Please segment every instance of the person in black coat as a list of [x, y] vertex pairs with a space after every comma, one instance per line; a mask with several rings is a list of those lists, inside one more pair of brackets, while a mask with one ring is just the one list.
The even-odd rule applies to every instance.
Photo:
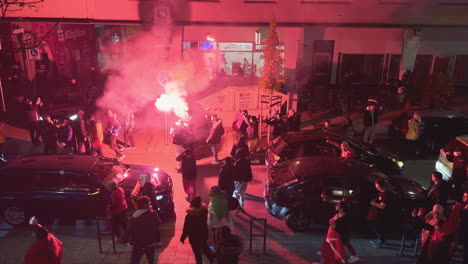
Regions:
[[208, 212], [207, 207], [203, 205], [199, 196], [192, 198], [190, 203], [190, 207], [187, 211], [187, 215], [186, 215], [183, 228], [183, 232], [180, 239], [183, 244], [188, 236], [190, 242], [197, 264], [203, 264], [202, 256], [202, 252], [209, 258], [210, 263], [214, 263], [214, 257], [207, 244], [208, 237], [207, 216]]
[[219, 174], [218, 182], [218, 186], [221, 190], [225, 191], [228, 196], [232, 196], [233, 193], [235, 188], [234, 182], [235, 172], [234, 161], [232, 157], [227, 157], [224, 159], [224, 163]]
[[154, 264], [155, 260], [155, 254], [156, 248], [161, 248], [160, 236], [160, 232], [159, 228], [161, 221], [157, 213], [153, 210], [149, 209], [149, 197], [143, 196], [136, 201], [137, 205], [137, 210], [132, 214], [129, 225], [128, 236], [129, 243], [133, 246], [131, 256], [131, 264], [139, 264], [142, 256], [146, 255], [149, 264]]
[[370, 99], [366, 108], [364, 112], [363, 118], [364, 128], [364, 137], [363, 142], [372, 144], [374, 140], [376, 126], [378, 122], [380, 113], [380, 108], [376, 101]]
[[51, 118], [50, 115], [45, 115], [43, 120], [41, 121], [39, 131], [40, 129], [40, 134], [44, 144], [44, 153], [47, 154], [53, 154], [57, 153], [57, 141], [58, 131], [59, 125], [54, 122]]
[[442, 179], [442, 174], [438, 172], [433, 172], [432, 175], [432, 184], [429, 189], [427, 194], [427, 198], [430, 203], [429, 205], [432, 209], [432, 205], [439, 204], [445, 207], [447, 202], [450, 191], [450, 186], [446, 181]]
[[237, 159], [234, 164], [235, 172], [235, 189], [233, 195], [233, 197], [237, 198], [239, 202], [239, 207], [237, 212], [245, 212], [244, 208], [244, 199], [248, 183], [252, 180], [253, 176], [251, 168], [250, 160], [248, 160], [246, 156], [242, 154], [242, 149], [238, 149], [236, 155]]
[[287, 125], [279, 113], [276, 113], [273, 117], [265, 120], [265, 123], [268, 125], [273, 126], [273, 130], [272, 137], [273, 139], [278, 137], [283, 133], [287, 132]]
[[136, 208], [136, 200], [140, 197], [145, 196], [149, 198], [150, 199], [151, 207], [157, 212], [159, 207], [158, 202], [156, 198], [155, 187], [151, 180], [152, 179], [150, 174], [148, 173], [144, 173], [139, 175], [139, 179], [131, 193], [130, 197], [135, 208]]
[[454, 184], [453, 192], [453, 196], [456, 201], [462, 201], [464, 186], [468, 169], [468, 163], [464, 153], [461, 149], [457, 149], [452, 153], [446, 152], [447, 159], [451, 162], [453, 162], [452, 176], [453, 186]]
[[177, 161], [181, 162], [181, 166], [182, 178], [184, 190], [187, 195], [186, 200], [191, 201], [196, 195], [196, 187], [197, 169], [195, 156], [191, 148], [187, 148], [179, 155], [176, 158]]
[[214, 160], [212, 163], [215, 164], [219, 163], [220, 161], [218, 158], [217, 144], [219, 144], [224, 133], [224, 128], [221, 119], [216, 116], [218, 115], [213, 115], [211, 118], [211, 122], [212, 122], [208, 137], [206, 140], [207, 143], [210, 144]]
[[[236, 160], [240, 158], [237, 156], [239, 154], [246, 157], [249, 155], [249, 148], [244, 137], [242, 135], [238, 140], [236, 144], [233, 145], [230, 153], [232, 157]], [[237, 151], [240, 150], [242, 151]]]
[[296, 131], [300, 131], [301, 116], [299, 112], [298, 114], [292, 107], [290, 110], [289, 108], [287, 119], [287, 131], [290, 132]]

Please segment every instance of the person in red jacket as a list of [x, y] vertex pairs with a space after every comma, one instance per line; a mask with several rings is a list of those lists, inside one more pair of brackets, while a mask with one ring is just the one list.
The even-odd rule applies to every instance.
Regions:
[[116, 181], [110, 181], [107, 185], [107, 187], [111, 193], [110, 198], [111, 196], [111, 203], [109, 206], [109, 212], [112, 219], [112, 230], [117, 237], [117, 242], [123, 242], [122, 239], [126, 225], [126, 212], [128, 207], [126, 202], [124, 190], [120, 187], [118, 187]]
[[24, 264], [60, 264], [62, 256], [62, 242], [58, 239], [45, 228], [39, 224], [35, 220], [33, 225], [37, 240], [33, 244], [24, 257]]

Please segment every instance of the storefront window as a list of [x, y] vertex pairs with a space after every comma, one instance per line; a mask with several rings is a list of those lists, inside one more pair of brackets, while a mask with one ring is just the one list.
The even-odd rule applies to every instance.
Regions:
[[[224, 76], [249, 77], [260, 77], [260, 68], [263, 67], [263, 49], [265, 45], [255, 45], [254, 43], [244, 42], [218, 42], [201, 41], [199, 42], [183, 42], [183, 50], [195, 49], [203, 53], [207, 69], [214, 74], [218, 72], [219, 75]], [[283, 51], [283, 45], [279, 45], [278, 48]]]

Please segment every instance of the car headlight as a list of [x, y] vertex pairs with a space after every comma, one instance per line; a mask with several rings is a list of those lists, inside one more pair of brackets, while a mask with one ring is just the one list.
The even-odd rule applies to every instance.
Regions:
[[157, 199], [158, 201], [163, 199], [165, 197], [162, 195], [157, 195], [156, 197], [156, 201]]
[[396, 162], [398, 166], [400, 169], [403, 168], [404, 164], [404, 162], [402, 161], [398, 161]]

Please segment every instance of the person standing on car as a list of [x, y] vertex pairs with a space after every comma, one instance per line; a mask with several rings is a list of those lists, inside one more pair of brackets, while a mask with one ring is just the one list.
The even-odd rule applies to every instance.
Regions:
[[418, 155], [419, 153], [419, 141], [421, 134], [421, 118], [418, 112], [414, 112], [413, 117], [408, 122], [408, 130], [405, 137], [408, 144], [407, 143], [408, 149], [408, 151], [410, 155]]
[[452, 176], [453, 186], [454, 186], [453, 191], [453, 196], [456, 201], [460, 201], [462, 200], [464, 185], [466, 178], [468, 167], [468, 163], [464, 153], [461, 149], [457, 149], [452, 152], [454, 153], [446, 152], [446, 156], [449, 162], [453, 162]]
[[224, 163], [221, 168], [218, 179], [218, 186], [219, 186], [221, 190], [225, 191], [228, 196], [232, 196], [235, 189], [234, 179], [235, 177], [235, 172], [234, 161], [232, 157], [226, 157], [223, 161], [224, 161]]
[[376, 248], [380, 248], [385, 242], [384, 231], [386, 218], [389, 217], [389, 206], [391, 198], [389, 191], [387, 189], [385, 181], [380, 179], [375, 181], [375, 187], [379, 193], [377, 199], [373, 199], [370, 203], [371, 207], [370, 210], [374, 212], [375, 218], [370, 223], [378, 239], [370, 241], [372, 245]]
[[196, 158], [191, 148], [187, 148], [178, 156], [176, 158], [177, 161], [181, 162], [181, 166], [183, 186], [184, 190], [187, 195], [186, 200], [191, 201], [196, 195], [196, 183], [197, 173]]
[[117, 114], [116, 114], [109, 110], [108, 113], [108, 123], [106, 128], [106, 132], [109, 134], [109, 138], [110, 142], [109, 144], [111, 149], [116, 153], [116, 160], [120, 161], [124, 159], [125, 155], [121, 153], [117, 144], [117, 140], [119, 133], [121, 129], [121, 125], [117, 118]]
[[364, 137], [363, 141], [366, 143], [373, 144], [375, 136], [375, 131], [379, 116], [379, 110], [377, 104], [373, 103], [374, 102], [369, 102], [365, 109], [363, 118], [364, 128]]
[[91, 153], [91, 155], [96, 155], [96, 154], [101, 157], [103, 156], [102, 149], [102, 145], [104, 138], [102, 123], [98, 120], [96, 118], [93, 114], [90, 118], [89, 122], [90, 142], [92, 148]]
[[236, 153], [237, 159], [234, 164], [235, 172], [235, 178], [234, 176], [235, 184], [235, 189], [233, 193], [234, 198], [238, 199], [239, 203], [239, 208], [237, 209], [237, 213], [241, 212], [245, 213], [244, 206], [244, 199], [248, 183], [252, 180], [253, 176], [251, 168], [250, 160], [247, 159], [246, 155], [238, 152], [242, 152], [242, 149], [238, 149]]
[[24, 257], [24, 264], [60, 264], [62, 257], [63, 253], [62, 246], [64, 244], [45, 228], [39, 224], [34, 220], [33, 225], [34, 231], [36, 236], [36, 240]]
[[112, 219], [112, 231], [117, 237], [117, 241], [122, 244], [123, 241], [124, 231], [126, 228], [126, 213], [128, 206], [125, 198], [125, 194], [123, 188], [117, 186], [117, 183], [114, 181], [110, 181], [107, 185], [108, 190], [111, 192], [110, 199], [111, 197], [111, 203], [108, 208], [110, 214]]
[[187, 210], [183, 227], [183, 231], [180, 240], [183, 244], [188, 236], [189, 242], [192, 248], [195, 258], [197, 264], [203, 264], [202, 256], [202, 252], [209, 258], [210, 263], [214, 263], [214, 257], [208, 246], [207, 242], [208, 238], [208, 232], [207, 219], [208, 211], [205, 205], [203, 205], [199, 196], [193, 198], [190, 202], [190, 206]]
[[439, 172], [433, 172], [431, 177], [431, 183], [432, 183], [429, 189], [427, 194], [427, 198], [430, 203], [429, 205], [432, 206], [436, 204], [442, 205], [444, 207], [446, 206], [447, 202], [450, 192], [450, 186], [444, 179], [443, 181], [442, 174]]
[[148, 264], [155, 264], [155, 255], [156, 249], [161, 247], [160, 236], [160, 230], [159, 228], [161, 221], [157, 213], [149, 208], [150, 199], [145, 196], [141, 196], [136, 200], [137, 210], [133, 213], [129, 222], [129, 227], [128, 231], [130, 243], [133, 247], [131, 255], [131, 264], [138, 264], [143, 256], [146, 255], [147, 261]]
[[135, 147], [135, 142], [133, 134], [134, 126], [134, 113], [129, 110], [128, 107], [125, 107], [126, 111], [127, 111], [126, 116], [124, 122], [124, 144], [126, 149], [134, 149]]
[[207, 143], [210, 144], [212, 152], [214, 159], [212, 163], [213, 164], [218, 164], [220, 161], [218, 157], [218, 153], [217, 146], [220, 142], [221, 138], [224, 134], [225, 133], [221, 118], [218, 118], [216, 114], [215, 114], [211, 116], [211, 125], [208, 137], [206, 140]]

